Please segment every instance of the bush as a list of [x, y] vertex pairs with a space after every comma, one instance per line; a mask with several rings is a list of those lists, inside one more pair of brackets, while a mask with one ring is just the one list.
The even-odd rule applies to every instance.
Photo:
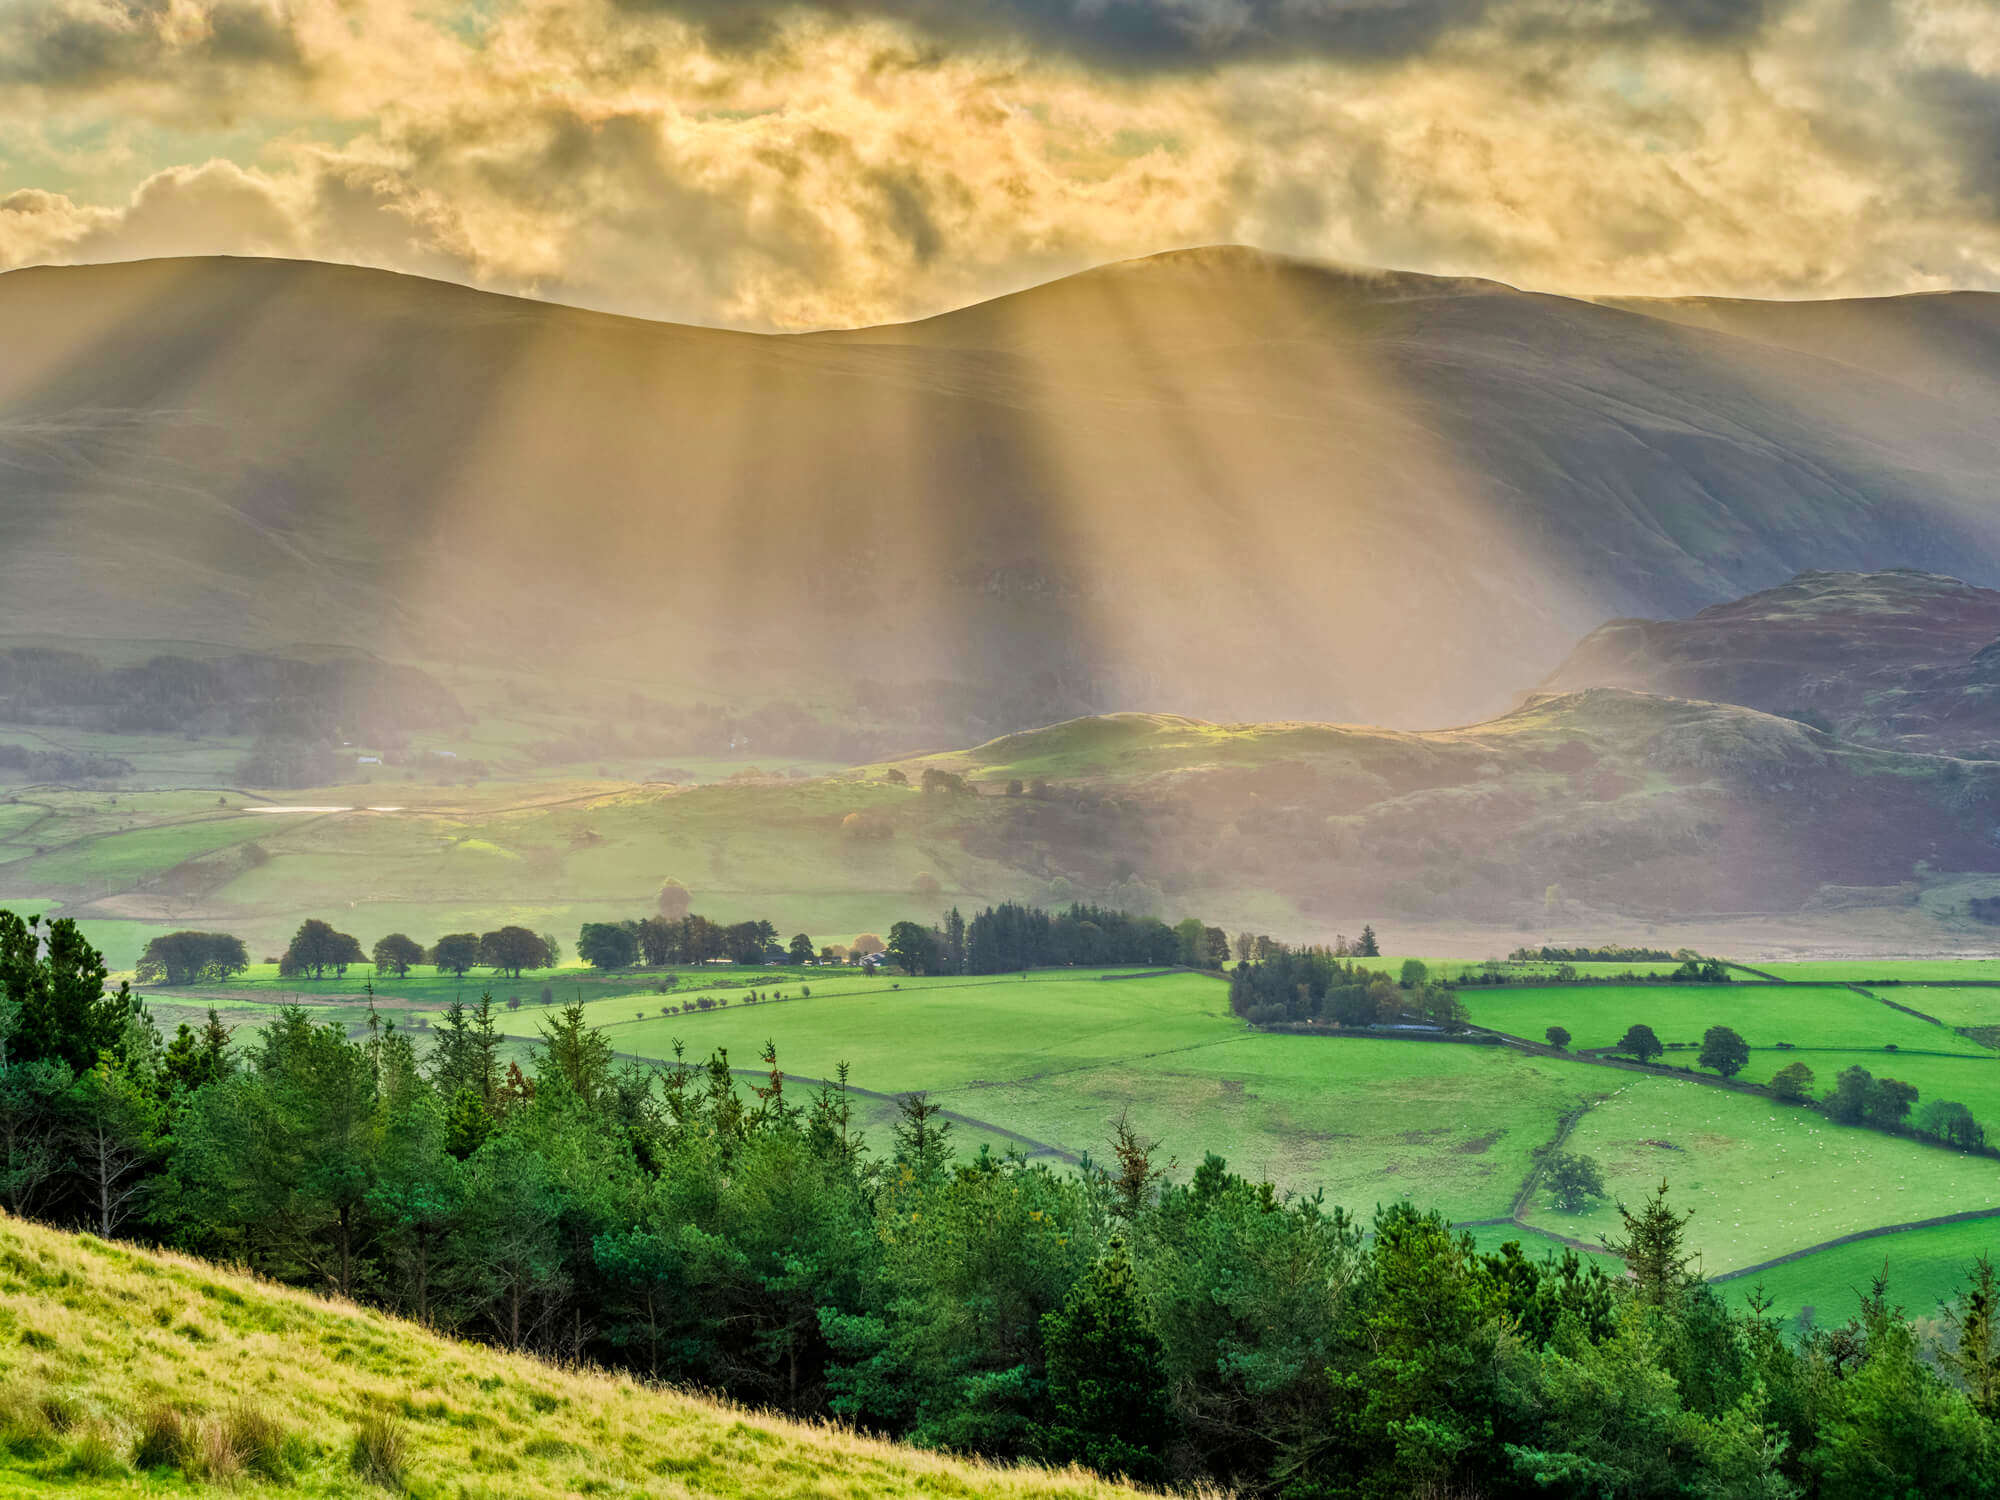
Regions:
[[407, 1462], [408, 1439], [406, 1425], [393, 1413], [377, 1410], [365, 1414], [354, 1436], [350, 1454], [350, 1464], [354, 1472], [366, 1480], [393, 1491], [403, 1489]]
[[142, 1470], [159, 1469], [181, 1470], [187, 1466], [193, 1452], [193, 1438], [186, 1417], [178, 1408], [163, 1403], [148, 1409], [142, 1418], [131, 1456], [133, 1466]]
[[284, 1482], [293, 1467], [295, 1441], [269, 1413], [247, 1401], [199, 1424], [184, 1471], [190, 1478], [228, 1484], [245, 1474], [273, 1482]]

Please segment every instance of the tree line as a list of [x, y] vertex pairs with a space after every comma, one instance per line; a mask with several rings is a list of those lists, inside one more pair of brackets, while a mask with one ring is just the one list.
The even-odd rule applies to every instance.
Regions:
[[1466, 1008], [1447, 984], [1433, 981], [1421, 960], [1406, 960], [1399, 981], [1380, 971], [1363, 968], [1350, 957], [1324, 946], [1291, 947], [1261, 939], [1258, 961], [1239, 963], [1230, 973], [1230, 1001], [1233, 1012], [1255, 1026], [1320, 1022], [1351, 1028], [1404, 1024], [1433, 1026], [1451, 1034], [1463, 1031], [1468, 1023]]
[[351, 1038], [294, 1007], [242, 1044], [215, 1021], [165, 1041], [71, 925], [0, 916], [0, 1133], [8, 1208], [108, 1235], [134, 1234], [390, 1308], [439, 1328], [562, 1359], [587, 1359], [961, 1452], [1082, 1464], [1155, 1482], [1216, 1484], [1286, 1500], [1383, 1500], [1414, 1495], [1811, 1497], [1976, 1496], [2000, 1493], [2000, 1349], [1994, 1327], [2000, 1284], [1982, 1262], [1943, 1326], [1906, 1318], [1878, 1281], [1849, 1321], [1788, 1339], [1761, 1300], [1733, 1313], [1702, 1278], [1665, 1188], [1623, 1218], [1621, 1278], [1579, 1258], [1481, 1250], [1436, 1213], [1396, 1201], [1363, 1222], [1315, 1197], [1286, 1196], [1210, 1154], [1183, 1180], [1122, 1120], [1109, 1126], [1107, 1153], [1072, 1173], [987, 1151], [962, 1157], [935, 1103], [909, 1095], [880, 1145], [866, 1139], [840, 1081], [800, 1093], [769, 1048], [747, 1088], [720, 1053], [699, 1066], [622, 1067], [576, 1006], [546, 1020], [525, 1058], [509, 1058], [489, 1003], [454, 1007], [424, 1050], [387, 1023]]

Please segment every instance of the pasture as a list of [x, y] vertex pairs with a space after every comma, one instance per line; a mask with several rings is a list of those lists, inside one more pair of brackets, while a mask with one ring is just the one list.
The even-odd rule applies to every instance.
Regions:
[[1597, 1159], [1612, 1199], [1585, 1213], [1569, 1214], [1540, 1203], [1525, 1216], [1532, 1225], [1586, 1240], [1618, 1231], [1617, 1199], [1634, 1206], [1666, 1179], [1674, 1207], [1696, 1212], [1687, 1236], [1711, 1274], [1735, 1269], [1863, 1229], [1965, 1210], [2000, 1207], [2000, 1161], [1837, 1124], [1813, 1112], [1692, 1082], [1656, 1076], [1621, 1075], [1617, 1087], [1581, 1117], [1565, 1148]]
[[[1994, 1054], [1967, 1039], [1844, 987], [1827, 985], [1722, 984], [1708, 985], [1659, 983], [1632, 985], [1570, 985], [1535, 988], [1464, 988], [1457, 991], [1474, 1023], [1539, 1042], [1548, 1026], [1561, 1025], [1571, 1032], [1575, 1049], [1614, 1046], [1633, 1023], [1649, 1024], [1664, 1044], [1698, 1045], [1707, 1027], [1724, 1024], [1738, 1031], [1753, 1048], [1881, 1050], [1887, 1048], [1945, 1051], [1992, 1058]], [[1669, 1051], [1668, 1061], [1693, 1061]], [[1773, 1068], [1784, 1065], [1782, 1055], [1771, 1062]]]
[[1969, 957], [1965, 958], [1811, 960], [1759, 962], [1753, 965], [1756, 969], [1788, 981], [1822, 981], [1866, 984], [1871, 980], [1936, 983], [1970, 979], [2000, 981], [2000, 957]]
[[1741, 1306], [1759, 1288], [1772, 1301], [1771, 1313], [1797, 1328], [1807, 1317], [1820, 1326], [1834, 1326], [1854, 1315], [1874, 1276], [1886, 1273], [1889, 1298], [1914, 1316], [1934, 1316], [1966, 1287], [1971, 1267], [1979, 1255], [2000, 1256], [2000, 1219], [1987, 1219], [1905, 1231], [1829, 1248], [1722, 1283], [1719, 1289], [1728, 1301]]

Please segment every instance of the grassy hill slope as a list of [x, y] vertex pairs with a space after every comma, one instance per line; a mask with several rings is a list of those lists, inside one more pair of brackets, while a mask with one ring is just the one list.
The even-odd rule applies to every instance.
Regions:
[[916, 325], [834, 336], [768, 337], [640, 322], [351, 267], [210, 258], [23, 270], [0, 277], [0, 454], [11, 529], [0, 572], [8, 632], [269, 648], [331, 642], [401, 661], [514, 663], [564, 685], [578, 669], [710, 698], [820, 688], [846, 701], [952, 700], [961, 730], [986, 732], [1129, 703], [1230, 718], [1300, 715], [1414, 723], [1493, 711], [1606, 616], [1687, 611], [1812, 567], [1949, 566], [2000, 581], [2000, 526], [1987, 503], [2000, 446], [1984, 408], [1955, 394], [1996, 356], [1962, 340], [1923, 364], [1934, 303], [1896, 298], [1872, 311], [1871, 337], [1910, 330], [1893, 377], [1740, 319], [1721, 332], [1660, 313], [1519, 292], [1495, 283], [1349, 271], [1218, 248], [1112, 266]]
[[549, 1497], [602, 1494], [684, 1497], [964, 1496], [968, 1500], [1107, 1500], [1136, 1492], [1075, 1473], [982, 1467], [829, 1429], [809, 1427], [606, 1375], [568, 1370], [439, 1337], [411, 1323], [261, 1282], [184, 1257], [59, 1233], [0, 1214], [0, 1494], [112, 1495], [154, 1490], [178, 1470], [198, 1493]]

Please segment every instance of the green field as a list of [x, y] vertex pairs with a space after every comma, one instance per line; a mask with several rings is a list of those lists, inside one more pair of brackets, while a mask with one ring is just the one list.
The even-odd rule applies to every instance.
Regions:
[[[1458, 993], [1474, 1023], [1539, 1042], [1550, 1025], [1561, 1025], [1571, 1032], [1576, 1049], [1614, 1046], [1632, 1023], [1648, 1024], [1664, 1044], [1699, 1044], [1707, 1027], [1724, 1024], [1738, 1031], [1753, 1048], [1776, 1048], [1783, 1042], [1798, 1050], [1935, 1050], [1994, 1058], [1994, 1053], [1950, 1031], [1839, 986], [1781, 985], [1696, 985], [1663, 983], [1626, 986], [1572, 985], [1537, 988], [1462, 988]], [[1692, 1062], [1670, 1051], [1667, 1061]]]
[[[1837, 1126], [1818, 1114], [1689, 1081], [1629, 1075], [1611, 1096], [1588, 1111], [1569, 1138], [1568, 1149], [1596, 1158], [1614, 1197], [1634, 1205], [1666, 1179], [1676, 1207], [1697, 1213], [1688, 1235], [1709, 1273], [1727, 1271], [1863, 1229], [1970, 1209], [2000, 1207], [2000, 1162], [1861, 1129]], [[1612, 1203], [1571, 1215], [1541, 1205], [1527, 1216], [1533, 1224], [1586, 1240], [1617, 1230], [1619, 1221]]]
[[1984, 1220], [1927, 1228], [1886, 1235], [1824, 1250], [1723, 1283], [1721, 1290], [1732, 1303], [1742, 1304], [1759, 1287], [1772, 1300], [1772, 1312], [1796, 1324], [1807, 1309], [1821, 1326], [1837, 1324], [1854, 1314], [1873, 1277], [1886, 1271], [1890, 1298], [1915, 1316], [1933, 1315], [1966, 1287], [1970, 1267], [1981, 1254], [2000, 1260], [2000, 1220]]
[[1789, 981], [1822, 981], [1864, 983], [1870, 979], [1912, 982], [1945, 982], [1968, 979], [2000, 981], [2000, 958], [1944, 958], [1936, 959], [1881, 959], [1757, 962], [1752, 967]]
[[1971, 987], [1924, 984], [1917, 985], [1880, 986], [1869, 993], [1934, 1017], [1946, 1026], [1980, 1027], [2000, 1025], [2000, 985]]
[[[1497, 972], [1514, 981], [1538, 978], [1552, 978], [1563, 965], [1556, 961], [1529, 960], [1517, 961], [1492, 959], [1476, 960], [1425, 957], [1421, 959], [1434, 979], [1457, 979]], [[1630, 973], [1642, 975], [1671, 973], [1680, 966], [1676, 961], [1583, 961], [1566, 965], [1583, 977], [1610, 979]], [[1382, 969], [1393, 975], [1400, 974], [1405, 955], [1360, 960], [1363, 967]]]

